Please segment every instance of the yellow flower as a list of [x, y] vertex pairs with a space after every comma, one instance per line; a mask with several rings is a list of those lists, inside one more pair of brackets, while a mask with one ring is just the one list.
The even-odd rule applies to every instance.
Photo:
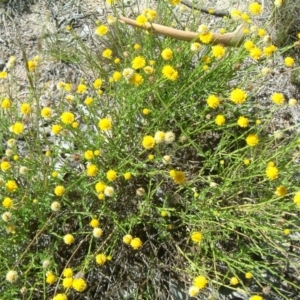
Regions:
[[257, 15], [261, 14], [262, 10], [262, 8], [261, 4], [258, 3], [258, 2], [254, 2], [249, 5], [249, 10], [253, 15]]
[[300, 191], [296, 192], [293, 199], [294, 203], [300, 207]]
[[253, 276], [251, 272], [247, 272], [246, 274], [245, 272], [245, 278], [247, 279], [251, 279]]
[[221, 59], [225, 54], [225, 49], [224, 47], [220, 45], [217, 45], [212, 47], [212, 52], [213, 56], [217, 58], [217, 59]]
[[97, 166], [93, 164], [91, 164], [87, 166], [87, 168], [86, 173], [87, 171], [87, 176], [91, 177], [95, 177], [97, 174], [99, 170]]
[[20, 108], [21, 113], [25, 115], [26, 115], [30, 114], [32, 110], [30, 105], [27, 103], [22, 103], [21, 107]]
[[258, 136], [255, 134], [250, 134], [246, 137], [246, 141], [247, 145], [253, 147], [257, 145], [259, 141]]
[[139, 73], [135, 73], [129, 78], [129, 82], [135, 86], [138, 86], [142, 84], [144, 80], [142, 76], [143, 75], [137, 74]]
[[199, 38], [200, 40], [203, 44], [207, 44], [211, 42], [213, 38], [213, 34], [210, 32], [206, 32], [208, 33], [199, 34]]
[[263, 37], [267, 34], [266, 33], [265, 29], [260, 28], [260, 30], [259, 28], [257, 34], [259, 37]]
[[173, 81], [177, 80], [178, 78], [178, 71], [176, 71], [173, 67], [169, 65], [165, 65], [162, 70], [162, 73], [165, 78], [170, 80]]
[[278, 105], [282, 105], [284, 103], [285, 99], [283, 94], [281, 93], [273, 93], [271, 97], [271, 99], [274, 103]]
[[287, 189], [283, 186], [278, 186], [276, 189], [275, 194], [278, 196], [285, 196], [287, 193]]
[[52, 126], [51, 130], [54, 135], [58, 135], [62, 130], [63, 129], [61, 125], [57, 124], [56, 124], [52, 125]]
[[133, 69], [137, 70], [138, 69], [145, 67], [146, 63], [146, 61], [144, 57], [142, 56], [138, 56], [134, 58], [131, 63]]
[[102, 55], [104, 58], [111, 59], [112, 57], [112, 50], [110, 49], [105, 49], [102, 53]]
[[181, 0], [168, 0], [170, 4], [175, 5], [176, 5], [180, 4]]
[[102, 85], [102, 80], [99, 78], [97, 78], [93, 83], [93, 87], [96, 89], [100, 89]]
[[63, 287], [67, 289], [72, 287], [73, 282], [73, 278], [71, 277], [66, 277], [68, 278], [64, 278], [62, 283]]
[[74, 278], [72, 285], [73, 289], [79, 292], [83, 292], [85, 290], [87, 286], [86, 281], [82, 278]]
[[146, 108], [144, 108], [142, 112], [143, 112], [144, 115], [148, 115], [150, 112], [150, 110]]
[[75, 117], [73, 113], [66, 111], [67, 112], [63, 112], [61, 116], [61, 120], [64, 124], [68, 124], [68, 125], [73, 123], [75, 119]]
[[235, 9], [233, 9], [230, 13], [231, 17], [234, 19], [240, 19], [241, 18], [241, 14], [242, 14], [239, 10]]
[[232, 285], [236, 285], [239, 284], [239, 281], [237, 277], [232, 277], [230, 280], [230, 284]]
[[152, 22], [153, 21], [157, 18], [157, 14], [155, 10], [154, 10], [148, 9], [150, 10], [147, 10], [146, 16], [148, 20]]
[[125, 180], [130, 180], [132, 175], [131, 174], [130, 172], [125, 172], [127, 173], [123, 173], [125, 174], [123, 175]]
[[96, 34], [100, 36], [102, 36], [106, 35], [109, 30], [107, 26], [103, 25], [101, 25], [97, 27], [95, 31]]
[[147, 22], [148, 20], [146, 16], [140, 15], [138, 17], [137, 15], [136, 21], [137, 25], [142, 26], [144, 26]]
[[201, 44], [197, 42], [195, 42], [191, 44], [190, 49], [192, 52], [199, 52], [201, 48]]
[[55, 187], [54, 192], [56, 196], [62, 196], [65, 192], [65, 188], [61, 185], [59, 185]]
[[102, 182], [98, 182], [97, 184], [96, 182], [95, 188], [98, 194], [99, 193], [104, 192], [105, 188], [106, 188], [106, 184]]
[[101, 228], [95, 227], [93, 230], [93, 236], [96, 238], [100, 238], [103, 234], [103, 230]]
[[284, 64], [288, 67], [293, 67], [295, 63], [294, 59], [291, 57], [286, 57], [284, 60]]
[[248, 127], [249, 123], [249, 122], [248, 118], [244, 117], [245, 116], [240, 116], [237, 122], [237, 123], [240, 127], [244, 128]]
[[90, 226], [94, 228], [98, 227], [100, 224], [99, 220], [93, 218], [90, 222]]
[[1, 102], [1, 108], [6, 109], [10, 108], [11, 106], [11, 102], [8, 98], [4, 98]]
[[64, 269], [62, 274], [64, 278], [65, 277], [68, 278], [68, 277], [72, 277], [73, 275], [73, 270], [71, 268], [67, 268], [65, 269]]
[[14, 134], [18, 135], [22, 133], [23, 133], [24, 129], [24, 127], [23, 123], [19, 122], [17, 122], [11, 126], [11, 130]]
[[92, 104], [94, 100], [93, 99], [92, 97], [88, 97], [84, 100], [84, 104], [88, 106]]
[[28, 66], [28, 70], [30, 71], [34, 71], [37, 66], [37, 62], [35, 61], [28, 61], [27, 66]]
[[77, 87], [77, 91], [76, 92], [80, 94], [84, 94], [86, 92], [87, 88], [87, 86], [86, 85], [81, 83], [81, 85], [80, 83]]
[[107, 260], [107, 256], [105, 254], [101, 253], [102, 254], [98, 254], [96, 257], [96, 263], [100, 265], [104, 265]]
[[235, 89], [231, 92], [230, 96], [230, 100], [231, 100], [236, 104], [242, 104], [246, 101], [247, 95], [248, 94], [244, 91], [238, 88], [236, 89]]
[[284, 231], [283, 231], [285, 235], [289, 235], [291, 233], [290, 229], [284, 229]]
[[18, 278], [18, 274], [17, 271], [11, 270], [7, 272], [6, 276], [6, 280], [10, 282], [11, 283], [15, 282], [15, 280], [16, 282]]
[[5, 207], [7, 209], [11, 208], [13, 205], [13, 200], [11, 198], [7, 197], [5, 197], [2, 203], [3, 207]]
[[262, 51], [257, 47], [255, 47], [251, 49], [250, 52], [250, 56], [255, 60], [259, 60], [262, 56]]
[[191, 235], [191, 239], [194, 243], [198, 243], [202, 240], [203, 236], [201, 232], [197, 231], [193, 232], [192, 233]]
[[146, 149], [152, 149], [155, 145], [155, 140], [152, 136], [148, 135], [144, 137], [142, 142], [142, 146]]
[[173, 170], [171, 171], [175, 171], [171, 173], [170, 171], [170, 175], [175, 183], [180, 184], [184, 183], [186, 181], [185, 174], [184, 172], [180, 171]]
[[204, 276], [200, 275], [200, 276], [195, 277], [193, 281], [193, 285], [200, 289], [200, 290], [205, 288], [206, 287], [208, 282], [207, 280]]
[[51, 108], [47, 107], [44, 107], [41, 111], [41, 116], [44, 118], [51, 118], [52, 114], [52, 112]]
[[67, 297], [67, 295], [62, 293], [60, 293], [56, 295], [51, 299], [54, 300], [68, 300]]
[[[249, 300], [263, 300], [263, 297], [262, 297], [258, 295], [255, 295], [251, 297], [250, 296]], [[276, 0], [274, 1], [279, 1], [277, 0]]]
[[255, 49], [255, 47], [254, 43], [250, 40], [246, 40], [248, 41], [245, 41], [244, 45], [243, 45], [246, 50], [249, 51], [251, 51], [254, 47]]
[[87, 150], [86, 152], [85, 150], [84, 156], [86, 160], [92, 160], [94, 158], [94, 154], [92, 150]]
[[141, 242], [140, 238], [136, 237], [137, 238], [133, 238], [130, 243], [130, 245], [134, 250], [138, 250], [142, 245], [142, 240]]
[[279, 174], [279, 173], [278, 169], [274, 166], [268, 166], [266, 169], [266, 175], [269, 180], [274, 180], [278, 178]]
[[106, 131], [111, 129], [112, 125], [111, 119], [107, 118], [102, 118], [104, 119], [100, 119], [98, 123], [98, 126], [101, 130]]
[[55, 201], [51, 204], [51, 210], [53, 210], [55, 212], [59, 211], [61, 208], [61, 204], [59, 202]]
[[221, 125], [225, 124], [226, 119], [225, 118], [224, 116], [219, 114], [220, 115], [217, 115], [215, 119], [215, 123], [219, 126], [223, 126]]
[[73, 243], [74, 243], [75, 240], [73, 235], [72, 234], [68, 234], [64, 236], [63, 239], [65, 244], [70, 245]]
[[167, 49], [164, 49], [161, 53], [162, 58], [165, 60], [171, 60], [173, 57], [173, 51], [169, 48], [165, 48]]
[[[275, 7], [279, 8], [282, 4], [282, 1], [284, 0], [275, 0], [274, 3]], [[259, 299], [249, 299], [252, 300], [261, 300]]]
[[7, 78], [7, 72], [5, 71], [1, 71], [0, 74], [0, 79], [4, 79]]
[[155, 134], [154, 138], [156, 143], [158, 144], [164, 142], [165, 140], [165, 133], [162, 131], [157, 131]]
[[46, 283], [51, 284], [55, 283], [56, 279], [56, 276], [52, 273], [54, 272], [47, 272], [46, 277]]
[[150, 66], [145, 66], [147, 67], [143, 67], [145, 68], [143, 69], [146, 74], [149, 75], [154, 73], [155, 71], [155, 69], [154, 68]]
[[117, 173], [113, 170], [109, 170], [106, 174], [106, 176], [109, 181], [113, 181], [116, 180], [117, 176]]
[[277, 49], [277, 47], [273, 45], [268, 45], [270, 46], [265, 47], [263, 50], [265, 56], [269, 57], [274, 54], [274, 53]]
[[123, 237], [123, 242], [126, 244], [130, 244], [133, 238], [131, 235], [128, 234]]
[[248, 159], [244, 159], [244, 161], [243, 161], [246, 166], [250, 164], [252, 162]]
[[13, 180], [9, 180], [5, 185], [6, 189], [6, 191], [11, 192], [15, 192], [18, 188], [18, 187], [17, 183]]
[[11, 168], [11, 164], [9, 162], [5, 161], [3, 161], [2, 163], [1, 161], [0, 167], [3, 172], [7, 171]]
[[115, 82], [118, 82], [122, 77], [122, 73], [118, 71], [117, 71], [113, 73], [112, 77]]

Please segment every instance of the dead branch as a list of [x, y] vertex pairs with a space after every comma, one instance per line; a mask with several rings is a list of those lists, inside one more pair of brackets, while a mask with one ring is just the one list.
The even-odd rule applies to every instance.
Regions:
[[[178, 40], [189, 41], [187, 42], [194, 41], [198, 40], [199, 33], [195, 32], [184, 31], [158, 24], [152, 23], [147, 22], [144, 26], [138, 25], [136, 21], [132, 19], [124, 17], [119, 17], [118, 21], [132, 26], [138, 28], [146, 30], [153, 33], [159, 34], [173, 38]], [[212, 44], [222, 44], [226, 46], [230, 46], [234, 47], [239, 45], [243, 39], [244, 35], [243, 30], [245, 25], [239, 25], [234, 32], [226, 33], [225, 34], [213, 33], [213, 37]]]

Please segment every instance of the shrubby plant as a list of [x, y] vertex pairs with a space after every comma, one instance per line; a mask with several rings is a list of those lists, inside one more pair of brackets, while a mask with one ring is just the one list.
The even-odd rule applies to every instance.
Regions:
[[[73, 53], [66, 52], [57, 44], [48, 45], [48, 51], [28, 60], [23, 57], [28, 78], [28, 97], [20, 99], [15, 88], [14, 65], [21, 62], [12, 57], [0, 76], [7, 93], [1, 95], [1, 218], [1, 293], [5, 299], [77, 299], [103, 297], [157, 299], [167, 299], [163, 276], [168, 274], [187, 283], [186, 292], [195, 297], [202, 293], [208, 296], [221, 286], [239, 290], [254, 300], [264, 299], [263, 287], [270, 286], [272, 294], [291, 299], [282, 288], [267, 279], [271, 275], [287, 285], [289, 293], [299, 293], [299, 279], [290, 275], [288, 266], [293, 266], [299, 251], [291, 237], [299, 232], [298, 214], [300, 205], [299, 168], [299, 135], [293, 126], [286, 128], [278, 127], [278, 114], [288, 106], [289, 101], [280, 90], [269, 94], [267, 101], [257, 97], [261, 83], [268, 78], [270, 71], [269, 60], [286, 50], [276, 48], [266, 36], [266, 30], [251, 26], [251, 20], [261, 13], [261, 5], [255, 2], [250, 5], [248, 12], [232, 11], [232, 18], [224, 18], [222, 32], [233, 31], [237, 25], [244, 24], [244, 36], [237, 48], [213, 44], [212, 31], [219, 30], [197, 23], [199, 12], [190, 9], [189, 30], [198, 31], [202, 38], [189, 43], [155, 35], [117, 22], [122, 12], [115, 1], [109, 1], [115, 14], [107, 17], [107, 23], [95, 22], [93, 41], [97, 50], [87, 48], [75, 29], [65, 28], [76, 42]], [[80, 65], [87, 75], [76, 82], [57, 82], [57, 88], [48, 104], [41, 100], [46, 88], [40, 81], [40, 71], [45, 60], [50, 59], [49, 55]], [[152, 22], [173, 26], [172, 7], [181, 1], [160, 1], [158, 7], [140, 11], [135, 20], [141, 25]], [[283, 67], [288, 71], [298, 65], [292, 57], [284, 60]], [[131, 279], [137, 284], [128, 288]], [[45, 132], [45, 124], [51, 129]]]

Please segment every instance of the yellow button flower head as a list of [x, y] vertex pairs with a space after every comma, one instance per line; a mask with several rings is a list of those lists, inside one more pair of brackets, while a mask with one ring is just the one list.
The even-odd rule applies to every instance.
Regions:
[[16, 123], [12, 125], [10, 129], [11, 129], [12, 132], [17, 135], [22, 134], [24, 130], [24, 124], [20, 122], [16, 122]]
[[123, 175], [125, 180], [130, 180], [131, 178], [131, 173], [129, 172], [125, 172], [127, 173], [123, 173], [125, 174]]
[[3, 163], [2, 161], [0, 165], [1, 171], [3, 171], [4, 172], [9, 170], [11, 168], [11, 164], [9, 162], [5, 161], [3, 161]]
[[11, 270], [7, 272], [6, 276], [6, 280], [10, 282], [11, 283], [15, 282], [15, 280], [16, 282], [18, 278], [18, 274], [17, 271]]
[[139, 86], [143, 83], [144, 79], [143, 79], [142, 75], [141, 75], [137, 73], [133, 73], [131, 77], [129, 79], [129, 83], [135, 86]]
[[240, 127], [244, 128], [248, 127], [249, 123], [249, 122], [248, 118], [244, 117], [245, 116], [240, 116], [237, 122], [237, 123]]
[[265, 47], [263, 50], [265, 56], [268, 57], [272, 56], [277, 49], [277, 47], [273, 45], [268, 45], [270, 46]]
[[287, 189], [283, 186], [278, 186], [276, 189], [275, 194], [278, 196], [282, 197], [286, 195], [287, 193]]
[[75, 117], [73, 113], [66, 111], [67, 112], [63, 112], [61, 116], [61, 120], [64, 124], [68, 124], [68, 125], [73, 123], [75, 119]]
[[84, 100], [84, 104], [88, 106], [92, 104], [94, 100], [93, 99], [92, 97], [88, 97]]
[[237, 277], [232, 277], [230, 280], [230, 284], [232, 285], [236, 285], [240, 282], [239, 281]]
[[293, 199], [294, 203], [300, 207], [300, 191], [296, 192]]
[[191, 51], [197, 53], [195, 52], [199, 52], [201, 48], [201, 44], [197, 42], [195, 42], [191, 44], [190, 49]]
[[217, 58], [217, 59], [221, 59], [225, 54], [225, 49], [224, 47], [220, 45], [217, 45], [212, 47], [212, 52], [213, 56]]
[[99, 170], [97, 166], [93, 164], [91, 164], [87, 166], [87, 171], [86, 169], [87, 176], [91, 177], [95, 177], [97, 174]]
[[142, 15], [138, 15], [140, 16], [137, 16], [136, 21], [137, 25], [141, 26], [145, 26], [148, 20], [146, 16]]
[[103, 36], [107, 34], [109, 30], [107, 26], [103, 25], [101, 25], [97, 27], [95, 31], [96, 34], [100, 36]]
[[247, 145], [253, 147], [257, 145], [259, 141], [258, 136], [255, 134], [250, 134], [246, 137], [246, 141]]
[[32, 110], [30, 104], [26, 103], [22, 103], [21, 107], [20, 108], [21, 113], [25, 115], [26, 115], [30, 114]]
[[103, 230], [101, 228], [95, 227], [93, 230], [93, 236], [96, 238], [100, 238], [103, 234]]
[[65, 244], [70, 245], [73, 243], [74, 243], [75, 240], [73, 235], [72, 234], [68, 234], [64, 236], [63, 239]]
[[255, 49], [255, 43], [254, 45], [253, 41], [249, 40], [246, 40], [243, 46], [244, 46], [244, 47], [247, 51], [251, 51], [254, 47]]
[[7, 72], [5, 71], [1, 71], [0, 74], [0, 79], [4, 79], [7, 78]]
[[112, 77], [114, 82], [118, 82], [122, 77], [122, 73], [118, 71], [117, 71], [113, 73]]
[[105, 49], [102, 53], [102, 57], [109, 59], [113, 58], [112, 57], [113, 52], [112, 51], [111, 49]]
[[55, 295], [52, 300], [68, 300], [67, 297], [67, 295], [63, 293], [58, 293], [60, 294]]
[[173, 57], [173, 51], [169, 48], [165, 48], [167, 49], [164, 49], [161, 53], [162, 58], [165, 60], [171, 60]]
[[87, 285], [85, 280], [82, 278], [75, 278], [73, 281], [72, 285], [73, 289], [77, 291], [78, 292], [82, 292], [86, 289]]
[[65, 192], [65, 188], [61, 185], [59, 185], [55, 187], [54, 192], [56, 196], [62, 196]]
[[99, 78], [97, 78], [93, 83], [93, 87], [96, 89], [100, 89], [102, 85], [102, 80]]
[[134, 250], [138, 250], [142, 245], [142, 240], [141, 242], [140, 238], [136, 237], [137, 238], [133, 238], [130, 243], [130, 245]]
[[[248, 299], [251, 300], [263, 300], [263, 297], [262, 297], [258, 295], [253, 295], [255, 296], [252, 296]], [[279, 0], [275, 0], [277, 1]]]
[[262, 37], [266, 36], [266, 30], [262, 28], [259, 28], [257, 34], [259, 37]]
[[284, 64], [288, 67], [293, 67], [295, 63], [294, 59], [291, 57], [286, 57], [284, 60]]
[[168, 0], [170, 4], [175, 5], [177, 5], [181, 3], [181, 0]]
[[223, 126], [221, 125], [225, 124], [226, 119], [225, 118], [224, 116], [219, 114], [220, 115], [217, 115], [215, 119], [215, 123], [219, 126]]
[[146, 16], [148, 20], [152, 22], [153, 21], [157, 18], [157, 14], [155, 10], [154, 10], [148, 9], [150, 10], [147, 10]]
[[56, 124], [52, 125], [52, 126], [51, 130], [54, 135], [58, 135], [62, 130], [63, 129], [61, 125], [57, 124]]
[[113, 181], [116, 180], [117, 176], [117, 173], [113, 170], [112, 169], [107, 172], [106, 176], [109, 181]]
[[50, 271], [46, 273], [46, 283], [51, 284], [55, 283], [56, 279], [56, 277], [53, 272]]
[[156, 143], [158, 144], [164, 142], [165, 140], [165, 133], [162, 131], [157, 131], [155, 134], [154, 138]]
[[210, 95], [207, 99], [206, 101], [208, 106], [211, 108], [215, 109], [216, 108], [220, 105], [220, 100], [217, 96], [213, 95]]
[[201, 290], [205, 288], [207, 286], [208, 282], [206, 278], [202, 275], [195, 277], [193, 281], [193, 285], [200, 289]]
[[247, 279], [251, 279], [253, 276], [251, 272], [247, 272], [246, 274], [245, 272], [245, 278]]
[[262, 56], [262, 52], [258, 47], [254, 47], [254, 48], [250, 50], [250, 56], [255, 60], [259, 60]]
[[186, 181], [185, 174], [185, 173], [181, 171], [171, 170], [173, 171], [172, 174], [170, 170], [170, 175], [175, 183], [180, 184], [184, 183]]
[[146, 149], [152, 149], [155, 145], [155, 141], [154, 137], [153, 137], [149, 135], [148, 135], [144, 137], [142, 142], [142, 146]]
[[84, 152], [84, 158], [87, 160], [92, 160], [94, 157], [94, 152], [92, 150], [88, 150]]
[[8, 197], [4, 198], [4, 199], [2, 203], [3, 207], [5, 207], [7, 209], [11, 208], [13, 205], [13, 200], [11, 198]]
[[130, 244], [133, 238], [131, 235], [128, 234], [123, 237], [123, 242], [126, 244]]
[[11, 101], [9, 99], [5, 98], [1, 101], [1, 108], [6, 109], [10, 108], [11, 106]]
[[61, 208], [61, 204], [59, 202], [55, 201], [51, 204], [51, 210], [55, 212], [59, 211]]
[[95, 228], [99, 226], [100, 224], [100, 222], [96, 219], [92, 219], [90, 222], [90, 226], [93, 228]]
[[73, 270], [71, 268], [67, 268], [63, 270], [63, 277], [67, 277], [65, 278], [69, 277], [72, 277], [73, 275]]
[[18, 187], [17, 183], [13, 180], [9, 180], [5, 185], [6, 189], [6, 191], [11, 192], [15, 192], [18, 188]]
[[279, 173], [278, 169], [274, 166], [268, 166], [266, 169], [266, 175], [269, 180], [274, 180], [278, 178], [279, 174]]
[[44, 118], [51, 118], [52, 114], [52, 112], [51, 108], [47, 107], [44, 107], [41, 111], [41, 116]]
[[191, 235], [191, 239], [194, 243], [198, 243], [202, 240], [203, 236], [201, 232], [197, 231], [193, 232], [192, 233]]
[[248, 94], [244, 91], [238, 88], [236, 89], [235, 89], [231, 92], [230, 96], [230, 100], [234, 102], [236, 104], [242, 104], [246, 101], [247, 95]]
[[99, 193], [104, 192], [105, 188], [106, 188], [106, 184], [103, 182], [98, 182], [97, 184], [96, 182], [95, 188], [98, 194]]
[[285, 99], [283, 94], [281, 93], [273, 93], [271, 97], [271, 99], [274, 103], [278, 105], [282, 105], [284, 103]]
[[67, 289], [67, 288], [71, 288], [73, 283], [73, 278], [71, 277], [66, 277], [68, 278], [64, 278], [62, 283], [63, 287]]
[[165, 78], [172, 81], [176, 81], [178, 78], [178, 71], [176, 71], [173, 67], [169, 65], [165, 65], [162, 69], [162, 73]]
[[258, 3], [258, 2], [254, 2], [249, 5], [249, 9], [250, 13], [254, 15], [258, 15], [261, 14], [262, 10], [262, 8], [261, 4]]
[[96, 263], [101, 266], [104, 265], [107, 260], [107, 256], [105, 254], [101, 253], [97, 255], [96, 258]]
[[98, 123], [98, 126], [101, 130], [106, 131], [111, 129], [112, 125], [111, 119], [107, 118], [102, 118], [104, 119], [100, 119]]
[[199, 38], [202, 43], [205, 44], [209, 44], [212, 40], [213, 38], [213, 34], [210, 32], [206, 32], [208, 33], [199, 34]]
[[138, 70], [136, 69], [140, 69], [144, 67], [145, 67], [146, 63], [146, 61], [144, 57], [142, 56], [138, 56], [134, 58], [131, 63], [133, 69]]

